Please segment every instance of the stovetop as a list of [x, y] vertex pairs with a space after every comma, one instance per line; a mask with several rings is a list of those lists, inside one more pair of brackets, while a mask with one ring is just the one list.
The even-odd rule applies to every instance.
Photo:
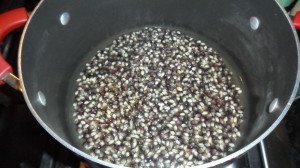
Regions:
[[[86, 161], [67, 149], [51, 137], [37, 122], [31, 114], [23, 98], [21, 93], [14, 90], [7, 86], [0, 86], [0, 149], [1, 153], [0, 162], [0, 167], [41, 168], [64, 168], [69, 167], [71, 168], [82, 167], [81, 163]], [[287, 115], [281, 123], [263, 142], [264, 145], [260, 144], [253, 148], [244, 155], [231, 164], [221, 167], [232, 168], [276, 168], [289, 167], [293, 168], [300, 167], [300, 130], [300, 103], [300, 99], [295, 101]], [[16, 62], [19, 39], [22, 29], [9, 35], [1, 45], [2, 52], [7, 59], [16, 70]], [[3, 0], [0, 3], [0, 13], [19, 7], [25, 6], [28, 11], [32, 10], [38, 2], [38, 0]], [[91, 168], [94, 166], [90, 164]]]

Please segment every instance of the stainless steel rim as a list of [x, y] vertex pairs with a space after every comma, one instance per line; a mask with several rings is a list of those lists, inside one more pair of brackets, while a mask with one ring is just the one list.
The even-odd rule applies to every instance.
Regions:
[[[281, 121], [284, 117], [288, 111], [294, 100], [299, 86], [300, 76], [300, 51], [299, 40], [295, 29], [288, 15], [284, 9], [276, 2], [284, 14], [288, 21], [294, 34], [295, 42], [297, 43], [298, 59], [298, 64], [297, 75], [295, 85], [292, 93], [287, 104], [283, 110], [281, 114], [277, 119], [265, 132], [252, 142], [246, 146], [231, 154], [223, 158], [201, 165], [194, 167], [213, 167], [227, 162], [234, 159], [239, 156], [243, 154], [256, 145], [263, 139], [271, 133]], [[18, 56], [18, 72], [20, 76], [22, 91], [23, 89], [23, 95], [28, 106], [33, 115], [42, 127], [53, 137], [63, 145], [72, 151], [81, 156], [94, 162], [110, 167], [124, 167], [114, 164], [95, 158], [84, 152], [76, 148], [65, 141], [60, 137], [44, 123], [35, 110], [31, 104], [27, 94], [25, 86], [23, 80], [21, 59], [22, 61], [22, 50], [24, 39], [26, 32], [31, 20], [34, 16], [37, 11], [44, 1], [42, 0], [36, 7], [32, 13], [25, 27], [21, 37], [20, 42]]]

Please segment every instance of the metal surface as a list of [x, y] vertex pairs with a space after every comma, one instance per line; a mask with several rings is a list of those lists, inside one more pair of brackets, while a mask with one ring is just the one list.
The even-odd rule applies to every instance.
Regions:
[[[247, 168], [263, 168], [263, 163], [260, 151], [259, 144], [253, 147], [248, 151], [247, 152], [245, 155], [246, 155], [248, 161], [248, 165], [244, 167]], [[240, 168], [243, 166], [240, 166], [236, 168]]]
[[46, 99], [44, 94], [42, 93], [44, 92], [38, 91], [37, 96], [37, 98], [41, 105], [42, 104], [44, 107], [46, 104]]
[[267, 156], [265, 148], [264, 141], [262, 140], [259, 144], [262, 156], [262, 160], [263, 162], [264, 168], [269, 168], [269, 165]]
[[[271, 132], [283, 118], [290, 106], [298, 89], [299, 77], [299, 48], [296, 33], [286, 13], [273, 1], [263, 1], [258, 0], [244, 1], [233, 0], [215, 1], [205, 0], [201, 1], [193, 0], [188, 3], [179, 0], [151, 1], [133, 0], [121, 0], [101, 1], [97, 0], [83, 1], [63, 1], [53, 0], [41, 2], [32, 14], [30, 19], [26, 26], [22, 36], [19, 52], [19, 72], [25, 99], [32, 113], [41, 125], [57, 140], [74, 152], [94, 162], [108, 166], [119, 166], [92, 157], [86, 153], [77, 137], [72, 117], [72, 100], [75, 87], [75, 80], [80, 70], [96, 51], [114, 36], [147, 25], [159, 25], [179, 28], [196, 35], [208, 44], [218, 49], [230, 64], [235, 73], [240, 73], [239, 77], [244, 86], [246, 111], [243, 127], [241, 140], [236, 151], [224, 158], [202, 165], [202, 167], [209, 167], [223, 164], [236, 158], [257, 144]], [[74, 19], [69, 20], [68, 25], [62, 26], [59, 18], [63, 12], [68, 12]], [[249, 25], [249, 19], [253, 16], [259, 18], [260, 24], [258, 29], [254, 31]], [[269, 102], [279, 97], [280, 101], [272, 114], [268, 113]], [[41, 89], [47, 99], [47, 107], [37, 101], [36, 96]], [[281, 36], [284, 31], [286, 36]]]
[[253, 16], [253, 17], [250, 18], [250, 25], [253, 30], [257, 30], [259, 28], [260, 22], [258, 18]]
[[276, 109], [277, 108], [279, 103], [279, 99], [277, 98], [276, 98], [273, 100], [272, 101], [269, 106], [269, 110], [268, 108], [269, 112], [269, 113], [273, 113]]
[[296, 94], [295, 99], [296, 100], [298, 100], [300, 97], [300, 90], [299, 88]]
[[[289, 139], [287, 127], [286, 126], [287, 118], [285, 120], [281, 122], [278, 126], [269, 136], [264, 139], [265, 152], [267, 156], [268, 164], [270, 168], [284, 168], [282, 167], [291, 168], [296, 168], [300, 166], [295, 164], [296, 163], [294, 159], [296, 155], [297, 154], [293, 154], [293, 151], [291, 147], [291, 143]], [[288, 118], [291, 113], [291, 111], [287, 114]], [[293, 104], [294, 107], [291, 108], [296, 108]], [[298, 130], [294, 132], [296, 132], [299, 130], [297, 129]]]
[[19, 78], [14, 75], [15, 74], [10, 73], [6, 75], [2, 80], [6, 83], [12, 87], [17, 90], [22, 91], [22, 89]]
[[63, 25], [67, 25], [70, 19], [70, 14], [66, 12], [65, 11], [62, 15], [61, 13], [60, 20], [61, 24]]

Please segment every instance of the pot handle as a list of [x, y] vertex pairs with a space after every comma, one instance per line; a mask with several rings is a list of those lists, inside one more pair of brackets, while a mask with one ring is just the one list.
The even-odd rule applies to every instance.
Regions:
[[297, 30], [300, 30], [300, 11], [298, 11], [293, 18], [293, 20], [292, 20], [294, 25]]
[[[27, 21], [29, 16], [25, 8], [18, 8], [7, 12], [0, 15], [0, 42], [2, 42], [7, 35], [14, 30], [25, 25]], [[0, 85], [7, 83], [8, 84], [14, 88], [18, 90], [22, 90], [19, 83], [19, 79], [15, 76], [13, 74], [13, 70], [10, 64], [9, 65], [3, 57], [1, 52], [0, 54]]]

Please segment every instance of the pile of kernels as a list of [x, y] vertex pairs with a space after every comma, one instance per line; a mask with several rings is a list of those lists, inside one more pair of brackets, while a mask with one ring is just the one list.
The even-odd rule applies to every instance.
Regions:
[[146, 27], [144, 29], [120, 36], [106, 48], [98, 52], [87, 65], [77, 81], [78, 87], [75, 93], [75, 101], [73, 105], [75, 110], [74, 116], [79, 136], [84, 142], [84, 147], [95, 157], [105, 161], [125, 166], [140, 167], [173, 167], [194, 166], [226, 156], [235, 147], [235, 143], [240, 134], [240, 127], [243, 116], [243, 110], [240, 100], [241, 89], [233, 83], [232, 74], [226, 66], [218, 53], [201, 41], [192, 38], [178, 31], [157, 27]]

